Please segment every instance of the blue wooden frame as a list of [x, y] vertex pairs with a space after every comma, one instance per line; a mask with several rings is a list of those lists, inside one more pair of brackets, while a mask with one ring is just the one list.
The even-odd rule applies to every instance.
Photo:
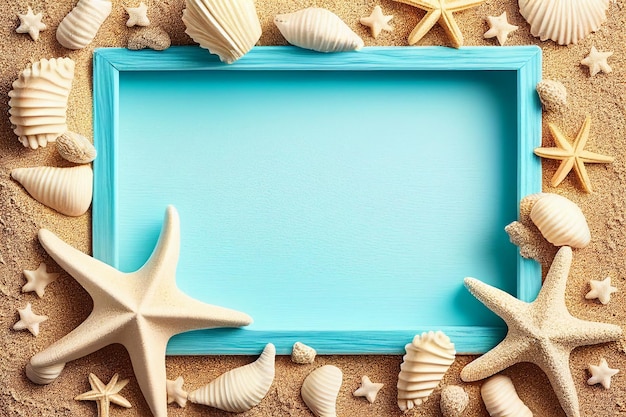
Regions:
[[[117, 169], [116, 148], [119, 135], [119, 79], [121, 72], [195, 70], [199, 71], [320, 70], [341, 71], [355, 69], [372, 71], [385, 70], [401, 71], [408, 70], [514, 71], [517, 75], [517, 119], [518, 169], [517, 188], [518, 202], [523, 196], [541, 191], [541, 165], [531, 151], [541, 143], [541, 108], [534, 88], [541, 77], [541, 50], [537, 46], [522, 47], [466, 47], [458, 50], [444, 47], [371, 47], [357, 53], [319, 54], [293, 47], [256, 47], [244, 58], [232, 65], [225, 65], [204, 50], [196, 47], [174, 47], [162, 52], [146, 51], [130, 51], [118, 48], [101, 48], [94, 52], [93, 84], [94, 98], [94, 142], [99, 154], [94, 164], [95, 184], [93, 203], [93, 256], [115, 266], [119, 264], [117, 217], [119, 204], [116, 189], [119, 180]], [[403, 353], [403, 344], [387, 342], [392, 339], [410, 341], [415, 333], [430, 329], [417, 329], [401, 334], [382, 331], [344, 334], [336, 332], [311, 332], [319, 353], [353, 353], [396, 354]], [[456, 344], [458, 352], [479, 353], [487, 351], [503, 337], [505, 328], [467, 327], [442, 328]], [[208, 348], [209, 352], [225, 354], [255, 354], [264, 343], [270, 341], [277, 345], [279, 353], [289, 353], [288, 347], [294, 342], [294, 335], [275, 333], [270, 340], [252, 341], [244, 337], [232, 345]], [[541, 285], [541, 272], [538, 263], [518, 257], [517, 297], [528, 302], [534, 299]], [[201, 349], [188, 347], [194, 336], [194, 331], [173, 338], [168, 347], [168, 354], [188, 354], [207, 353]], [[363, 352], [344, 347], [354, 343], [355, 338], [370, 341]], [[295, 340], [307, 340], [301, 336]]]

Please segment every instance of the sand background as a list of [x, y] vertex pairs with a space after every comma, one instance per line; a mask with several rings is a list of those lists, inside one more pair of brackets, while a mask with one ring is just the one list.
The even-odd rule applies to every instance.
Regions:
[[[34, 201], [9, 175], [11, 168], [41, 165], [67, 166], [52, 146], [34, 151], [23, 147], [13, 133], [8, 116], [8, 91], [22, 69], [38, 59], [67, 56], [76, 61], [76, 73], [68, 109], [68, 128], [92, 137], [91, 63], [93, 47], [125, 46], [132, 29], [125, 27], [127, 16], [122, 6], [137, 6], [138, 0], [113, 0], [113, 11], [90, 46], [80, 51], [65, 50], [55, 40], [55, 28], [75, 4], [75, 0], [3, 0], [0, 11], [0, 103], [4, 117], [0, 117], [0, 367], [0, 416], [96, 416], [96, 403], [73, 401], [74, 396], [89, 390], [87, 376], [91, 371], [107, 382], [115, 372], [131, 381], [121, 393], [134, 405], [130, 410], [113, 405], [110, 416], [150, 416], [149, 410], [139, 390], [125, 349], [119, 345], [110, 346], [86, 357], [69, 363], [59, 379], [47, 386], [36, 386], [26, 379], [23, 368], [31, 356], [69, 332], [88, 316], [92, 303], [87, 293], [49, 258], [36, 239], [38, 228], [46, 227], [82, 251], [90, 252], [90, 214], [77, 218], [64, 217]], [[587, 149], [616, 157], [614, 164], [589, 166], [589, 173], [595, 192], [585, 194], [573, 173], [555, 190], [548, 183], [558, 164], [553, 161], [544, 162], [544, 190], [561, 194], [578, 203], [587, 217], [592, 233], [592, 242], [586, 249], [576, 250], [567, 290], [567, 304], [573, 315], [583, 319], [623, 324], [626, 317], [626, 216], [626, 50], [626, 2], [611, 0], [607, 20], [598, 31], [576, 45], [559, 46], [550, 41], [542, 42], [531, 36], [529, 26], [519, 13], [516, 0], [487, 0], [482, 5], [455, 15], [465, 37], [465, 44], [497, 46], [495, 39], [483, 39], [488, 15], [497, 16], [506, 10], [510, 22], [520, 28], [510, 36], [507, 45], [539, 45], [543, 50], [543, 78], [560, 80], [568, 88], [570, 108], [560, 114], [544, 114], [543, 145], [554, 146], [546, 127], [549, 121], [557, 124], [573, 139], [587, 114], [592, 116], [591, 134]], [[342, 368], [345, 377], [338, 401], [338, 416], [389, 417], [402, 415], [396, 405], [396, 381], [402, 356], [319, 356], [314, 365], [294, 365], [287, 356], [277, 358], [276, 379], [264, 402], [242, 416], [311, 416], [299, 395], [302, 380], [315, 367], [329, 363]], [[406, 37], [425, 12], [390, 0], [306, 0], [275, 1], [256, 0], [263, 31], [259, 45], [281, 45], [286, 43], [272, 22], [273, 15], [312, 6], [326, 7], [336, 13], [371, 46], [406, 45]], [[571, 357], [571, 370], [578, 389], [582, 416], [611, 416], [626, 412], [626, 358], [622, 342], [575, 349]], [[553, 417], [564, 415], [544, 374], [535, 365], [519, 364], [505, 371], [515, 382], [520, 396], [538, 416]], [[229, 369], [250, 362], [252, 357], [167, 357], [168, 378], [184, 377], [186, 390], [198, 388]], [[192, 44], [181, 20], [184, 0], [146, 0], [152, 25], [159, 25], [169, 33], [174, 45]], [[22, 294], [23, 269], [35, 269], [43, 260], [53, 272], [62, 272], [60, 278], [49, 286], [42, 300], [33, 293]], [[466, 416], [487, 416], [479, 395], [480, 383], [466, 384], [460, 381], [459, 372], [473, 357], [459, 357], [442, 382], [462, 385], [472, 396]], [[610, 390], [586, 385], [588, 363], [597, 363], [604, 356], [612, 367], [621, 369]], [[28, 35], [14, 33], [19, 23], [16, 13], [24, 13], [29, 5], [43, 14], [48, 28], [35, 43]], [[375, 40], [357, 18], [368, 15], [376, 3], [381, 5], [385, 14], [393, 14], [394, 33], [384, 32]], [[31, 301], [35, 312], [49, 316], [36, 339], [27, 331], [16, 332], [11, 328], [18, 319], [17, 309], [22, 307]], [[579, 64], [594, 44], [600, 50], [615, 52], [609, 60], [614, 72], [589, 78], [588, 68]], [[584, 298], [590, 279], [602, 279], [608, 275], [619, 289], [607, 306]], [[352, 396], [363, 374], [385, 384], [374, 405]], [[168, 409], [171, 416], [229, 415], [229, 413], [190, 404], [184, 410], [173, 404]], [[426, 403], [407, 414], [413, 416], [439, 416], [439, 388]], [[448, 39], [438, 25], [418, 44], [423, 45], [448, 45]], [[544, 262], [549, 262], [553, 252], [545, 251]]]

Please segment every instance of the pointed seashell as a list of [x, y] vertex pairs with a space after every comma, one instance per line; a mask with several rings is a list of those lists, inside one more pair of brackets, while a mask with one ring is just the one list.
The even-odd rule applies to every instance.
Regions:
[[364, 46], [363, 40], [355, 33], [335, 14], [325, 8], [306, 8], [293, 13], [281, 14], [275, 17], [274, 22], [281, 33], [289, 43], [296, 46], [321, 52], [334, 52], [358, 50]]
[[56, 34], [57, 41], [66, 48], [75, 50], [83, 48], [93, 41], [100, 27], [112, 11], [112, 5], [110, 1], [106, 0], [79, 0], [77, 4], [65, 17], [60, 23], [57, 29]]
[[275, 348], [273, 344], [267, 344], [259, 358], [254, 362], [227, 372], [223, 374], [208, 384], [188, 394], [188, 400], [194, 403], [206, 405], [226, 411], [237, 413], [247, 411], [260, 403], [266, 395], [273, 381], [275, 373]]
[[300, 342], [295, 342], [292, 349], [291, 359], [294, 363], [301, 364], [309, 364], [313, 363], [317, 353], [316, 350], [311, 347]]
[[261, 26], [258, 18], [253, 0], [186, 0], [182, 19], [186, 27], [186, 33], [202, 47], [219, 56], [222, 62], [232, 63], [243, 56], [254, 46], [261, 36]]
[[492, 417], [507, 417], [511, 416], [520, 417], [532, 417], [533, 413], [520, 399], [510, 378], [504, 375], [495, 375], [487, 380], [481, 387], [481, 395], [487, 410]]
[[462, 387], [455, 385], [447, 385], [441, 389], [440, 408], [444, 417], [461, 417], [469, 402], [469, 396]]
[[69, 131], [66, 131], [64, 134], [60, 135], [56, 142], [57, 146], [57, 150], [63, 158], [73, 163], [84, 164], [92, 162], [96, 157], [96, 150], [92, 143], [85, 137], [77, 133]]
[[564, 85], [558, 81], [550, 80], [542, 80], [537, 84], [536, 89], [544, 109], [547, 111], [564, 111], [567, 105], [567, 91]]
[[316, 417], [337, 417], [336, 410], [336, 403], [343, 377], [342, 371], [338, 368], [332, 365], [326, 365], [312, 371], [304, 380], [301, 390], [301, 396], [305, 403]]
[[530, 30], [532, 35], [539, 38], [543, 41], [550, 39], [561, 45], [575, 44], [592, 32], [595, 32], [606, 19], [606, 11], [608, 7], [609, 0], [519, 0], [520, 13], [530, 25]]
[[30, 195], [41, 203], [63, 214], [70, 216], [79, 216], [85, 213], [91, 205], [93, 185], [93, 173], [90, 165], [81, 165], [74, 167], [66, 168], [50, 167], [16, 168], [11, 171], [11, 177], [23, 185]]
[[10, 120], [15, 127], [14, 132], [25, 147], [29, 146], [33, 149], [46, 146], [48, 142], [54, 142], [58, 136], [67, 131], [66, 118], [67, 103], [73, 80], [75, 64], [70, 58], [53, 58], [38, 61], [24, 69], [12, 85], [13, 89], [9, 92]]
[[589, 244], [591, 237], [589, 228], [584, 215], [581, 210], [575, 203], [564, 197], [557, 194], [549, 193], [545, 193], [535, 202], [530, 213], [530, 217], [533, 222], [538, 228], [543, 236], [551, 243], [556, 246], [570, 246], [574, 248], [583, 248]]
[[454, 361], [456, 352], [453, 344], [447, 335], [440, 331], [435, 332], [431, 331], [415, 336], [412, 342], [405, 346], [406, 351], [398, 378], [398, 406], [403, 411], [409, 410], [425, 401], [439, 383], [448, 369]]

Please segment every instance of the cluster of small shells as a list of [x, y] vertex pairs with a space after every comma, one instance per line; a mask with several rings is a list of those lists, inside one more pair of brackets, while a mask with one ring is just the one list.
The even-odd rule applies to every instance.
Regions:
[[481, 388], [481, 395], [484, 403], [490, 416], [495, 417], [506, 417], [510, 416], [523, 417], [532, 417], [534, 413], [521, 401], [510, 378], [504, 375], [495, 375], [484, 382]]

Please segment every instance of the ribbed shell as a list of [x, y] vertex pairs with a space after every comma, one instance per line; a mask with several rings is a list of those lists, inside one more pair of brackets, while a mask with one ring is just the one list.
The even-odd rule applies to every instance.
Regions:
[[453, 344], [447, 335], [440, 331], [435, 332], [431, 331], [414, 337], [412, 342], [405, 346], [406, 351], [398, 378], [398, 406], [403, 411], [409, 410], [425, 401], [439, 383], [448, 369], [454, 361], [456, 352]]
[[50, 167], [16, 168], [11, 171], [11, 176], [23, 186], [33, 198], [45, 205], [63, 214], [70, 216], [79, 216], [85, 213], [91, 205], [93, 185], [93, 173], [90, 165], [81, 165], [74, 167], [66, 168]]
[[56, 34], [57, 41], [66, 48], [75, 50], [83, 48], [93, 41], [100, 27], [112, 11], [112, 3], [107, 0], [79, 0], [77, 4], [65, 17], [60, 23], [57, 29]]
[[576, 248], [583, 248], [589, 244], [591, 237], [589, 228], [585, 217], [580, 208], [573, 202], [568, 199], [557, 194], [545, 193], [533, 206], [530, 214], [530, 218], [546, 239], [555, 246], [570, 246]]
[[467, 407], [469, 403], [469, 396], [463, 388], [457, 385], [448, 385], [441, 389], [440, 407], [443, 417], [461, 417], [464, 411]]
[[188, 400], [193, 403], [202, 404], [230, 412], [237, 413], [247, 411], [260, 403], [266, 395], [273, 381], [275, 373], [275, 348], [273, 344], [267, 344], [259, 358], [254, 362], [227, 372], [223, 374], [205, 386], [189, 393]]
[[520, 13], [530, 25], [530, 29], [532, 36], [539, 37], [542, 41], [550, 39], [561, 45], [575, 44], [591, 33], [596, 31], [606, 19], [606, 11], [608, 7], [609, 0], [519, 0]]
[[481, 387], [481, 395], [484, 403], [491, 417], [532, 417], [534, 413], [521, 401], [510, 378], [504, 375], [495, 375], [487, 380]]
[[14, 132], [25, 147], [37, 148], [46, 146], [48, 142], [53, 142], [63, 133], [67, 130], [66, 119], [67, 104], [74, 76], [75, 62], [69, 58], [53, 58], [49, 59], [42, 59], [23, 70], [12, 85], [13, 89], [9, 92], [10, 120], [14, 126]]
[[57, 150], [63, 158], [71, 162], [79, 164], [84, 164], [92, 162], [96, 157], [97, 153], [95, 148], [91, 142], [85, 137], [77, 133], [69, 131], [67, 131], [57, 138]]
[[338, 368], [332, 365], [325, 365], [311, 372], [305, 379], [301, 388], [301, 395], [303, 400], [316, 417], [337, 417], [336, 410], [336, 403], [343, 377], [342, 371]]
[[355, 33], [336, 15], [327, 9], [319, 8], [306, 8], [293, 13], [281, 14], [275, 17], [274, 22], [285, 39], [292, 45], [321, 52], [335, 52], [355, 50], [361, 49], [364, 45], [363, 40]]
[[253, 0], [186, 0], [182, 19], [186, 27], [186, 33], [202, 47], [219, 56], [224, 63], [232, 63], [242, 57], [254, 46], [261, 36], [261, 26], [258, 18]]

